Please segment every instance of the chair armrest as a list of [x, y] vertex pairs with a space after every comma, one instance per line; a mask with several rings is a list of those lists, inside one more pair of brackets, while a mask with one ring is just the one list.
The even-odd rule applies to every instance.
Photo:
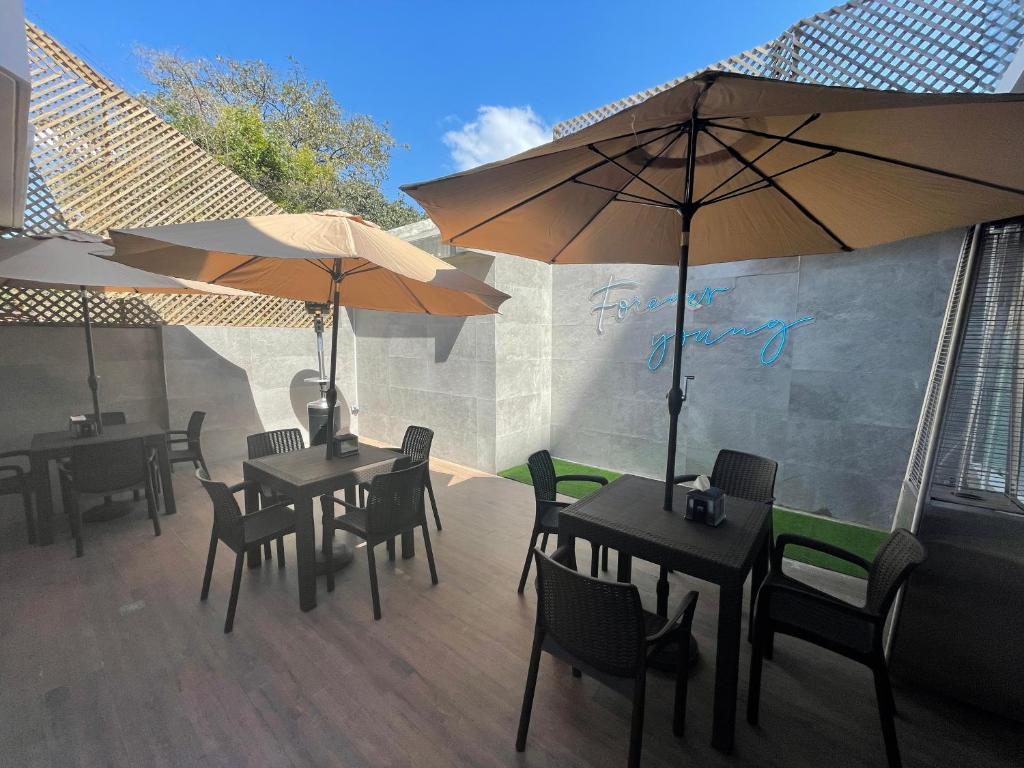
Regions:
[[263, 514], [282, 509], [293, 511], [286, 504], [280, 503], [262, 508], [246, 514], [241, 515], [239, 519], [242, 525], [244, 526], [249, 522]]
[[690, 626], [693, 622], [693, 612], [697, 606], [697, 593], [691, 590], [687, 593], [674, 616], [665, 625], [662, 629], [647, 637], [647, 644], [649, 645], [666, 640], [679, 629]]
[[333, 502], [346, 508], [355, 511], [365, 512], [366, 508], [360, 506], [335, 497], [332, 495], [328, 495], [320, 498], [327, 498]]
[[833, 556], [855, 565], [866, 571], [870, 570], [870, 563], [856, 554], [837, 546], [801, 535], [787, 533], [778, 535], [772, 554], [772, 570], [781, 573], [781, 562], [787, 545], [800, 546]]
[[674, 484], [678, 484], [686, 482], [691, 482], [697, 479], [700, 476], [697, 474], [683, 474], [679, 475], [676, 475], [673, 480]]
[[17, 477], [21, 478], [26, 474], [25, 470], [21, 466], [15, 465], [0, 465], [0, 472], [9, 471], [13, 472]]
[[593, 482], [603, 486], [608, 484], [608, 479], [602, 476], [581, 474], [567, 474], [555, 477], [556, 487], [559, 482], [569, 481]]
[[258, 482], [251, 480], [243, 480], [243, 481], [228, 487], [229, 492], [234, 494], [244, 490], [251, 489], [258, 491], [260, 490], [260, 486]]
[[30, 460], [31, 458], [30, 454], [26, 451], [22, 450], [10, 450], [12, 451], [0, 452], [0, 459], [5, 458], [23, 457], [27, 460]]
[[574, 502], [551, 500], [538, 500], [537, 503], [538, 509], [550, 507], [562, 509], [572, 505]]

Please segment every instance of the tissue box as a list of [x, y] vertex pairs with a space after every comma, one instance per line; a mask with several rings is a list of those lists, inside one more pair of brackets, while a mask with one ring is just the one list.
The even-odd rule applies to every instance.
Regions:
[[687, 498], [685, 515], [686, 519], [704, 523], [711, 526], [719, 526], [725, 519], [725, 494], [719, 489], [713, 487], [703, 491], [695, 490], [688, 493]]
[[338, 457], [343, 457], [352, 455], [358, 453], [359, 449], [358, 437], [350, 433], [346, 433], [335, 437], [334, 455]]

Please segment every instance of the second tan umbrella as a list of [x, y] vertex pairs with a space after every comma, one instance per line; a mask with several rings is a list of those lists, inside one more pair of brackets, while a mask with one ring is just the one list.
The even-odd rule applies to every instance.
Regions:
[[[115, 251], [110, 258], [130, 266], [181, 277], [305, 301], [333, 304], [332, 346], [327, 411], [332, 422], [336, 403], [337, 341], [339, 307], [463, 317], [496, 313], [507, 295], [385, 231], [359, 217], [338, 210], [310, 213], [272, 215], [110, 231]], [[328, 457], [332, 456], [334, 440], [327, 440]], [[334, 424], [328, 423], [327, 435], [334, 434]]]

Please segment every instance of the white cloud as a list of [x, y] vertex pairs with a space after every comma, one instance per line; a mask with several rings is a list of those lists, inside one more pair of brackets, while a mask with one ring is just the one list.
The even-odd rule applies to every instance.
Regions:
[[458, 170], [463, 170], [504, 158], [551, 140], [551, 129], [529, 106], [519, 107], [481, 106], [478, 110], [476, 119], [463, 125], [459, 129], [446, 132], [443, 138], [445, 144], [449, 147], [453, 161]]

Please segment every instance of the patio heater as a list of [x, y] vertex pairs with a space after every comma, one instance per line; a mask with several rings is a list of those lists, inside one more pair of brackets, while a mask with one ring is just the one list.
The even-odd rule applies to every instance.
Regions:
[[[319, 377], [311, 377], [304, 379], [308, 383], [315, 383], [319, 385], [320, 395], [318, 399], [307, 404], [308, 424], [310, 440], [310, 445], [324, 445], [327, 441], [326, 433], [330, 411], [327, 394], [330, 383], [325, 371], [323, 334], [324, 328], [324, 314], [330, 310], [329, 305], [310, 302], [306, 302], [306, 311], [313, 315], [314, 325], [316, 336], [318, 367]], [[336, 403], [335, 408], [335, 417], [333, 421], [336, 433], [341, 422], [340, 415], [340, 403]]]

